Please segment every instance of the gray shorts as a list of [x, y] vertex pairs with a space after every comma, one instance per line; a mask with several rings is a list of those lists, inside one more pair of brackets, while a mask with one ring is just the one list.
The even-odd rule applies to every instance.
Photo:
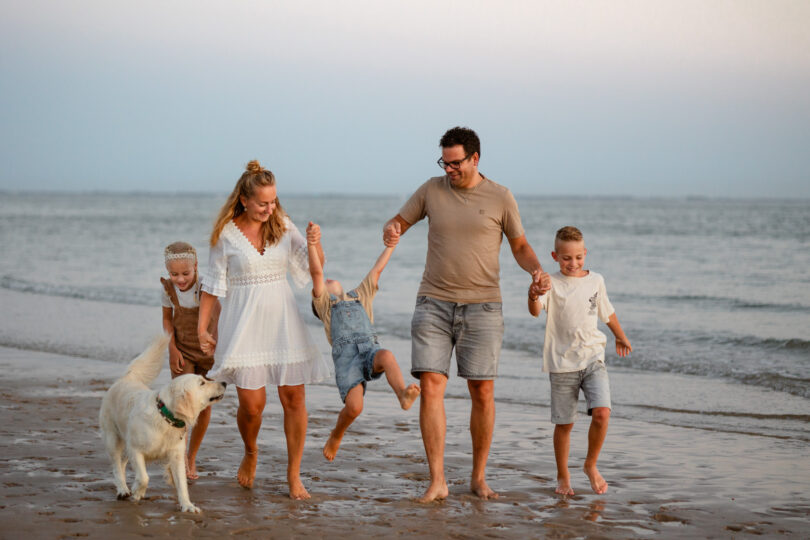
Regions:
[[577, 403], [580, 389], [582, 389], [587, 402], [588, 415], [591, 415], [594, 408], [601, 407], [611, 408], [609, 381], [607, 372], [604, 362], [596, 361], [583, 370], [564, 373], [550, 373], [551, 393], [551, 421], [555, 424], [573, 424], [577, 416]]
[[498, 302], [464, 304], [445, 301], [425, 296], [418, 296], [411, 325], [412, 345], [412, 375], [419, 377], [420, 372], [433, 372], [449, 376], [452, 351], [455, 347], [458, 375], [468, 380], [491, 380], [496, 378], [498, 361], [504, 332], [502, 304]]

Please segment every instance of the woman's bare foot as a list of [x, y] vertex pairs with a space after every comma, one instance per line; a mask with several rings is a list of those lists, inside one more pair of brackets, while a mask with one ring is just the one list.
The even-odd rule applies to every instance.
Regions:
[[595, 494], [605, 494], [608, 490], [608, 485], [595, 466], [589, 467], [583, 467], [585, 473], [588, 477], [590, 481], [591, 486]]
[[301, 482], [300, 478], [296, 478], [289, 481], [289, 485], [290, 489], [289, 494], [290, 498], [296, 500], [306, 500], [312, 498], [308, 492], [304, 487], [302, 482]]
[[257, 464], [258, 450], [250, 452], [246, 450], [238, 471], [237, 476], [238, 481], [241, 486], [247, 489], [252, 488], [255, 477], [255, 473]]
[[334, 429], [330, 434], [330, 435], [323, 449], [323, 454], [326, 459], [331, 462], [335, 457], [337, 453], [341, 443], [342, 439], [342, 435], [339, 436], [335, 434]]
[[570, 477], [558, 477], [558, 483], [555, 493], [560, 494], [566, 496], [571, 496], [575, 494], [571, 486], [570, 481]]
[[499, 497], [498, 493], [494, 492], [488, 485], [484, 479], [478, 481], [471, 481], [470, 487], [472, 492], [482, 500], [495, 499]]
[[445, 481], [431, 483], [428, 489], [422, 497], [417, 499], [417, 502], [424, 503], [428, 503], [436, 500], [440, 500], [444, 499], [448, 496], [449, 492]]
[[407, 386], [399, 397], [399, 401], [402, 409], [407, 411], [412, 405], [415, 400], [419, 395], [421, 391], [420, 387], [414, 383]]

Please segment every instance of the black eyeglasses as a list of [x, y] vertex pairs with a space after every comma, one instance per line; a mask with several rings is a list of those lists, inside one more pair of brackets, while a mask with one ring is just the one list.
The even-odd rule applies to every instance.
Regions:
[[450, 162], [445, 161], [440, 157], [437, 161], [438, 166], [444, 170], [448, 167], [454, 170], [458, 170], [463, 162], [470, 158], [472, 155], [472, 153], [466, 155], [463, 159], [459, 160], [449, 161]]

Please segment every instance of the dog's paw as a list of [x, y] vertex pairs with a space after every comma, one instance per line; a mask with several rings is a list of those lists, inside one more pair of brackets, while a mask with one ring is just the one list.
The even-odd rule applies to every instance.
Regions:
[[201, 512], [200, 508], [191, 503], [187, 503], [189, 504], [182, 504], [181, 507], [181, 511], [184, 512], [197, 513], [201, 513]]
[[125, 492], [118, 492], [117, 495], [117, 499], [120, 500], [124, 500], [128, 499], [131, 495], [131, 492], [127, 491]]

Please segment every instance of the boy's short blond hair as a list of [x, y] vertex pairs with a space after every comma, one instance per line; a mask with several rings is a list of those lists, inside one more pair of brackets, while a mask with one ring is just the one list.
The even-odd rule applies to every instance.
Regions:
[[559, 229], [556, 234], [555, 241], [555, 245], [557, 242], [576, 241], [583, 241], [583, 236], [581, 231], [577, 228], [573, 226], [566, 226]]

